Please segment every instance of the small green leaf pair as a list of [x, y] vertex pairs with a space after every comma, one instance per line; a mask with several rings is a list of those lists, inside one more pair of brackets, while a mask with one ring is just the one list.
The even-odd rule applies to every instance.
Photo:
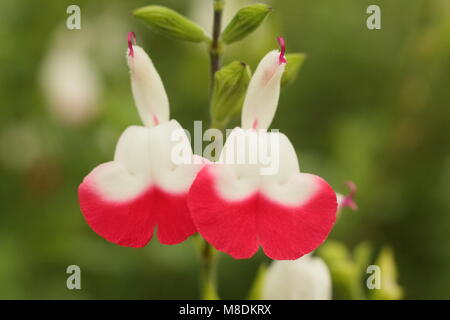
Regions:
[[[168, 37], [180, 40], [195, 42], [206, 42], [210, 41], [204, 30], [197, 24], [173, 10], [166, 7], [155, 5], [151, 5], [134, 10], [133, 15], [142, 20], [154, 30]], [[226, 44], [230, 44], [244, 38], [258, 28], [271, 11], [271, 7], [264, 4], [254, 4], [240, 9], [226, 28], [221, 36], [221, 40]]]

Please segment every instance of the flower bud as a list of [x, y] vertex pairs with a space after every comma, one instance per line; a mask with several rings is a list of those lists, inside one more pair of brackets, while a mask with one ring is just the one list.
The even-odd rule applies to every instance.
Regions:
[[144, 7], [138, 9], [133, 12], [135, 16], [143, 21], [153, 29], [158, 32], [170, 38], [187, 41], [196, 42], [202, 42], [208, 39], [203, 29], [195, 23], [173, 10], [162, 6], [152, 5]]
[[127, 56], [127, 61], [130, 69], [132, 90], [134, 98], [138, 111], [143, 123], [149, 127], [158, 125], [158, 124], [169, 120], [169, 102], [161, 79], [150, 58], [142, 48], [129, 42], [129, 48]]
[[215, 75], [215, 82], [212, 100], [211, 114], [213, 122], [225, 127], [232, 116], [236, 114], [241, 110], [251, 76], [251, 71], [249, 66], [241, 62], [235, 61], [220, 69]]
[[280, 92], [280, 84], [286, 63], [284, 63], [284, 46], [282, 46], [282, 51], [271, 51], [261, 60], [250, 82], [244, 102], [242, 114], [242, 129], [267, 129], [270, 125], [274, 117], [277, 108]]
[[288, 54], [286, 55], [286, 59], [289, 63], [287, 64], [281, 80], [281, 86], [283, 87], [290, 84], [295, 81], [307, 55], [299, 53], [295, 53], [293, 54]]
[[221, 38], [224, 43], [229, 44], [240, 40], [244, 38], [254, 31], [259, 27], [266, 17], [272, 10], [271, 7], [265, 4], [254, 4], [243, 8], [239, 10], [223, 32]]
[[327, 266], [321, 258], [317, 257], [311, 257], [311, 255], [306, 255], [297, 260], [291, 261], [273, 261], [267, 272], [265, 283], [263, 290], [263, 299], [276, 300], [327, 300], [331, 299], [331, 277]]

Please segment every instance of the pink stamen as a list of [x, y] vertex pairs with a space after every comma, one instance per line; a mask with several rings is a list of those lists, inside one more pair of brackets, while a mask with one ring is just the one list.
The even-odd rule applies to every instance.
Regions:
[[133, 43], [133, 41], [136, 46], [136, 36], [134, 32], [129, 32], [128, 35], [128, 40], [129, 56], [134, 57]]
[[349, 189], [350, 191], [348, 195], [346, 195], [342, 201], [341, 207], [348, 207], [352, 209], [354, 211], [358, 210], [358, 206], [357, 205], [354, 201], [354, 198], [356, 194], [357, 188], [355, 184], [353, 182], [349, 181], [345, 183]]
[[252, 129], [257, 129], [259, 122], [258, 124], [258, 119], [255, 119], [252, 124]]
[[287, 61], [285, 57], [286, 49], [285, 41], [283, 37], [278, 37], [277, 39], [279, 46], [280, 44], [281, 50], [279, 58], [279, 63], [280, 65], [284, 63], [285, 63], [286, 65]]

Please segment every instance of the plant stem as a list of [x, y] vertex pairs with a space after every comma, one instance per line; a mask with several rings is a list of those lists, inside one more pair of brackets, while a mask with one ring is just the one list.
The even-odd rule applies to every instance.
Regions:
[[201, 286], [202, 294], [201, 298], [204, 300], [218, 300], [219, 298], [217, 292], [217, 253], [213, 247], [208, 243], [204, 239], [201, 248], [201, 261], [202, 265], [201, 274]]
[[212, 39], [211, 44], [209, 49], [210, 59], [210, 71], [211, 77], [210, 81], [211, 81], [210, 89], [212, 94], [214, 87], [214, 78], [215, 74], [220, 68], [220, 66], [222, 51], [220, 40], [220, 36], [222, 23], [222, 17], [225, 0], [214, 0], [213, 28], [212, 33]]
[[[214, 300], [219, 299], [217, 292], [217, 253], [213, 247], [203, 239], [200, 247], [201, 265], [202, 263], [201, 272], [201, 298], [205, 300]], [[225, 0], [213, 0], [214, 9], [213, 20], [212, 40], [209, 48], [210, 62], [210, 98], [214, 89], [214, 82], [215, 74], [220, 68], [222, 51], [220, 41], [220, 37], [222, 22], [222, 16]]]

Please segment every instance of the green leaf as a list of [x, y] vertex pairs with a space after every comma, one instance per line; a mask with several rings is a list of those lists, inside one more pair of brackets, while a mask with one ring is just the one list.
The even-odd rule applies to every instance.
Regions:
[[336, 241], [328, 240], [318, 251], [319, 256], [323, 259], [329, 268], [331, 274], [333, 286], [333, 299], [361, 299], [365, 298], [364, 294], [363, 283], [361, 280], [361, 271], [358, 264], [353, 261], [350, 251], [344, 244]]
[[265, 4], [253, 4], [255, 5], [250, 5], [239, 10], [223, 32], [221, 38], [224, 43], [229, 44], [241, 40], [247, 36], [259, 27], [269, 13], [271, 12], [272, 8]]
[[222, 128], [226, 127], [231, 118], [235, 113], [239, 112], [242, 107], [247, 89], [251, 78], [251, 72], [250, 68], [247, 64], [237, 61], [235, 61], [216, 72], [214, 82], [214, 89], [212, 98], [211, 113], [213, 123]]
[[367, 242], [363, 242], [359, 244], [354, 248], [353, 253], [354, 260], [357, 266], [360, 271], [360, 273], [365, 275], [366, 273], [367, 268], [370, 264], [371, 259], [372, 255], [372, 246]]
[[162, 6], [152, 5], [137, 9], [133, 12], [134, 16], [142, 20], [154, 30], [159, 33], [174, 39], [195, 42], [203, 42], [209, 40], [203, 29], [195, 23], [173, 10]]
[[263, 297], [263, 290], [267, 271], [267, 267], [268, 268], [266, 264], [261, 264], [258, 270], [254, 281], [251, 289], [250, 290], [247, 300], [261, 300]]
[[306, 56], [305, 54], [298, 53], [295, 53], [291, 54], [287, 54], [285, 59], [289, 62], [286, 65], [285, 70], [282, 77], [281, 84], [282, 87], [286, 86], [290, 84], [295, 81], [298, 76], [298, 74], [302, 67], [305, 60]]
[[397, 282], [397, 273], [395, 261], [393, 251], [387, 247], [382, 249], [376, 261], [376, 265], [380, 266], [381, 276], [381, 289], [374, 289], [370, 290], [370, 298], [373, 300], [398, 300], [402, 299], [403, 295], [403, 289]]

